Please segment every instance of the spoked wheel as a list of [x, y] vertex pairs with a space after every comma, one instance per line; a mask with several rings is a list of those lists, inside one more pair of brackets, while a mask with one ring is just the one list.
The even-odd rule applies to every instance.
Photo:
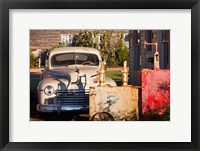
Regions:
[[107, 112], [97, 112], [99, 113], [95, 113], [91, 118], [92, 121], [114, 121], [114, 117], [109, 113]]

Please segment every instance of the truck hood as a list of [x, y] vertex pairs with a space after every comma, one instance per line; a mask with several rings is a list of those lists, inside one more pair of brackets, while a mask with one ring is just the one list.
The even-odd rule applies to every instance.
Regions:
[[[96, 76], [99, 69], [99, 67], [95, 66], [96, 67], [90, 66], [72, 66], [68, 67], [62, 67], [51, 69], [49, 70], [45, 69], [43, 75], [43, 79], [40, 83], [38, 87], [38, 89], [42, 89], [43, 90], [46, 86], [50, 85], [53, 86], [56, 91], [58, 90], [62, 90], [65, 91], [77, 89], [81, 90], [88, 89], [93, 86], [97, 86], [99, 85], [97, 76]], [[106, 77], [105, 76], [105, 80], [106, 84], [108, 84], [112, 86], [116, 86], [116, 85], [115, 81], [110, 78]]]
[[47, 70], [46, 73], [48, 77], [50, 76], [51, 78], [51, 76], [55, 77], [55, 76], [59, 77], [66, 78], [71, 82], [78, 82], [76, 81], [80, 79], [78, 78], [83, 78], [84, 80], [81, 79], [81, 82], [86, 83], [86, 81], [90, 81], [91, 77], [92, 76], [96, 74], [97, 74], [97, 72], [99, 68], [100, 67], [86, 66], [72, 66], [68, 67], [64, 67], [54, 68], [50, 70]]

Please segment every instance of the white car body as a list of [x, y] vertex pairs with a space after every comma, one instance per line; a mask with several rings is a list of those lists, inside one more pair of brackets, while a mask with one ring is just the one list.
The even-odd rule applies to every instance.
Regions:
[[[37, 110], [40, 112], [55, 112], [76, 111], [89, 111], [89, 87], [93, 86], [97, 86], [99, 85], [97, 77], [97, 72], [100, 68], [100, 63], [98, 63], [102, 61], [101, 55], [99, 51], [93, 48], [79, 47], [68, 47], [64, 48], [58, 48], [51, 50], [47, 56], [46, 62], [45, 64], [45, 68], [41, 76], [41, 80], [39, 83], [37, 88], [38, 92], [38, 99]], [[105, 79], [105, 83], [112, 86], [116, 86], [115, 81], [110, 78], [106, 77]], [[70, 61], [75, 61], [74, 64], [67, 65]], [[84, 64], [76, 63], [77, 60]], [[71, 57], [77, 58], [75, 60], [71, 59]], [[58, 63], [65, 63], [61, 65]], [[87, 60], [89, 58], [92, 60]]]

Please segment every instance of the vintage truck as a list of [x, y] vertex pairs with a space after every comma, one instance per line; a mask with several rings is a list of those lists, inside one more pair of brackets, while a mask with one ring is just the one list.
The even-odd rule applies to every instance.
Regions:
[[[89, 112], [89, 88], [94, 87], [99, 85], [99, 83], [97, 71], [99, 71], [102, 60], [101, 55], [99, 51], [93, 48], [79, 47], [66, 47], [64, 48], [57, 48], [48, 52], [47, 54], [44, 71], [41, 75], [41, 80], [38, 85], [37, 89], [38, 93], [38, 98], [37, 111], [43, 113], [52, 112], [56, 112], [60, 113], [61, 112], [72, 111], [85, 112]], [[112, 78], [105, 77], [105, 84], [111, 86], [116, 86], [115, 82]]]

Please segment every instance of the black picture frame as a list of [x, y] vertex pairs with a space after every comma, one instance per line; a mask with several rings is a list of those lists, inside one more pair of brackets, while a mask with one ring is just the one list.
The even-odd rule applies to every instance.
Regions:
[[[200, 47], [200, 4], [199, 0], [97, 0], [95, 1], [89, 0], [24, 0], [0, 0], [0, 124], [1, 122], [0, 129], [0, 146], [1, 150], [19, 150], [87, 150], [138, 150], [142, 151], [151, 150], [161, 150], [165, 151], [170, 150], [183, 151], [181, 150], [188, 151], [190, 150], [195, 151], [200, 151], [200, 111], [199, 113], [200, 105], [199, 101], [200, 95], [198, 92], [200, 84], [199, 80], [200, 66], [200, 55], [199, 51]], [[97, 143], [99, 142], [91, 143], [76, 142], [70, 143], [60, 143], [56, 142], [52, 143], [46, 143], [48, 142], [41, 143], [33, 142], [35, 143], [25, 142], [9, 142], [9, 73], [9, 10], [12, 9], [102, 9], [107, 9], [191, 9], [191, 42], [192, 46], [191, 48], [192, 52], [191, 81], [191, 92], [192, 96], [190, 102], [192, 99], [192, 120], [191, 125], [192, 129], [191, 134], [192, 138], [191, 142], [177, 142], [173, 143], [169, 142], [164, 143], [152, 142], [146, 143], [142, 142], [138, 143], [127, 143], [105, 142]]]

